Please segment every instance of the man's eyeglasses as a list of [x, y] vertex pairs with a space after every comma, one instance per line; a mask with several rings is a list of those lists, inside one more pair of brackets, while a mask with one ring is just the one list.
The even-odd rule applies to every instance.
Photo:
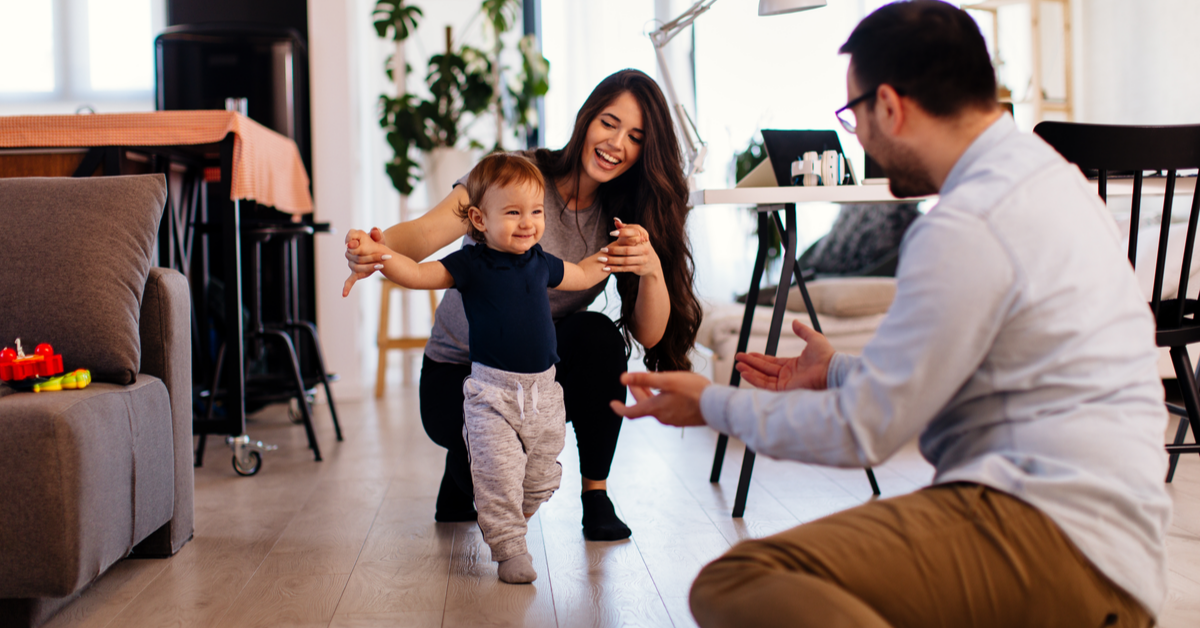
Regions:
[[838, 109], [835, 114], [844, 129], [853, 134], [856, 133], [857, 122], [853, 108], [860, 103], [875, 96], [878, 88], [866, 92], [845, 104], [842, 108]]

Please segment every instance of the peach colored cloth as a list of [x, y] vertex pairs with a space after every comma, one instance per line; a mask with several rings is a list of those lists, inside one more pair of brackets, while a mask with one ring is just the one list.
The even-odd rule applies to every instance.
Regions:
[[293, 141], [240, 114], [224, 111], [165, 111], [137, 113], [72, 115], [0, 116], [0, 148], [29, 148], [119, 146], [173, 146], [215, 144], [231, 132], [235, 134], [231, 194], [232, 200], [249, 199], [291, 214], [311, 213], [313, 209], [308, 177], [296, 145]]

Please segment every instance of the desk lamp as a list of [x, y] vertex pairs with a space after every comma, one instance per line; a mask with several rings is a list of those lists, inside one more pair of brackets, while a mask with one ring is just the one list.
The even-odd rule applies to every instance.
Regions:
[[[669, 100], [682, 136], [690, 165], [687, 175], [689, 190], [696, 189], [695, 175], [704, 171], [704, 162], [707, 151], [706, 143], [701, 139], [693, 121], [677, 98], [673, 85], [663, 49], [674, 37], [693, 23], [696, 18], [708, 10], [718, 0], [699, 0], [679, 16], [650, 33], [650, 38], [655, 48], [657, 60], [666, 95]], [[758, 12], [761, 17], [801, 11], [826, 6], [826, 0], [759, 0]]]

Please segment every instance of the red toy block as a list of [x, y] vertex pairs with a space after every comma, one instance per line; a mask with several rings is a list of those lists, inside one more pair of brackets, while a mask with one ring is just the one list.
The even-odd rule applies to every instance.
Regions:
[[55, 354], [49, 344], [42, 344], [37, 347], [38, 354], [18, 357], [15, 351], [9, 348], [0, 350], [0, 381], [18, 381], [33, 377], [49, 377], [60, 374], [64, 371], [61, 355]]

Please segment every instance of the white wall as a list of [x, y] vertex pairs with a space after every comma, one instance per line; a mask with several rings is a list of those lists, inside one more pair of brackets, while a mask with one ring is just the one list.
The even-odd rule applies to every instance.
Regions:
[[1200, 37], [1196, 34], [1200, 21], [1200, 2], [1189, 0], [1074, 0], [1082, 5], [1081, 33], [1082, 37], [1082, 83], [1079, 121], [1096, 123], [1161, 125], [1200, 123], [1200, 82], [1196, 78], [1196, 64], [1200, 57]]
[[357, 44], [367, 18], [359, 17], [357, 0], [309, 0], [309, 41], [311, 85], [314, 207], [316, 220], [331, 223], [337, 234], [318, 236], [315, 241], [315, 278], [317, 297], [317, 315], [327, 370], [340, 374], [340, 381], [334, 385], [338, 399], [360, 398], [365, 387], [361, 292], [343, 300], [339, 292], [348, 272], [343, 256], [342, 236], [350, 228], [362, 225], [362, 200], [368, 177], [363, 168], [359, 127], [361, 98], [357, 94], [359, 57]]

